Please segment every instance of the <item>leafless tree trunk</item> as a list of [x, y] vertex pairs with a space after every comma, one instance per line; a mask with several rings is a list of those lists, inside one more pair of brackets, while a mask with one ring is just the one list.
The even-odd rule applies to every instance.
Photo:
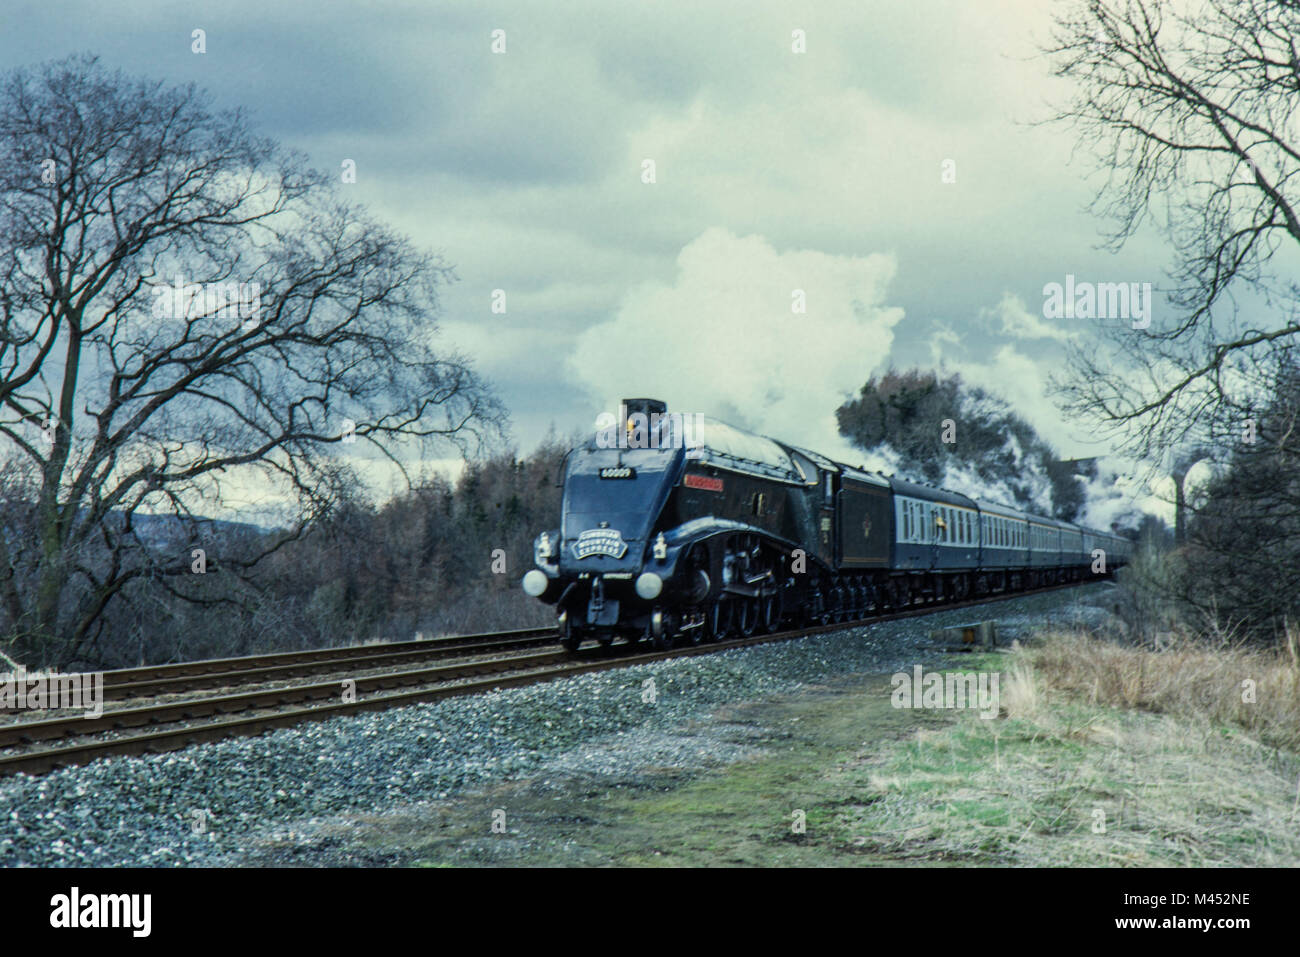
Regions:
[[[201, 92], [109, 73], [92, 58], [74, 57], [34, 70], [14, 71], [0, 85], [0, 458], [24, 482], [32, 539], [0, 533], [0, 616], [19, 654], [50, 660], [66, 657], [95, 633], [107, 608], [133, 580], [148, 577], [186, 597], [203, 597], [190, 543], [160, 545], [145, 533], [145, 517], [159, 512], [189, 521], [247, 497], [290, 502], [298, 524], [324, 509], [354, 480], [340, 451], [372, 450], [395, 463], [443, 438], [463, 445], [498, 431], [504, 413], [461, 356], [438, 354], [431, 342], [438, 284], [450, 278], [450, 269], [342, 201], [326, 176], [308, 171], [300, 157], [253, 133], [243, 113], [215, 111]], [[229, 569], [249, 569], [292, 534], [293, 524], [246, 553], [207, 557]]]

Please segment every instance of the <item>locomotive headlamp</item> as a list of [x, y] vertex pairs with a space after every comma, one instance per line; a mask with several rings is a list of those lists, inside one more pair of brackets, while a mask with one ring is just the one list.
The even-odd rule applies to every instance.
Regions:
[[539, 565], [545, 564], [553, 555], [553, 547], [550, 539], [548, 533], [542, 532], [535, 541], [535, 563]]
[[548, 577], [541, 571], [536, 568], [527, 572], [522, 578], [522, 587], [526, 594], [532, 597], [539, 597], [545, 592], [549, 582]]
[[657, 560], [664, 560], [667, 556], [667, 543], [664, 535], [661, 531], [658, 535], [653, 544], [653, 557]]
[[658, 597], [662, 591], [663, 581], [660, 576], [652, 572], [645, 572], [638, 577], [635, 584], [635, 588], [638, 596], [647, 601]]

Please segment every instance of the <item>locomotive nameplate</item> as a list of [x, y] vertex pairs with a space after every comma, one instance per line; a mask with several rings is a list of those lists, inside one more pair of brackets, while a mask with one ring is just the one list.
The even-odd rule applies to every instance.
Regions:
[[717, 492], [723, 491], [723, 479], [688, 473], [683, 477], [683, 485], [689, 488], [693, 488]]
[[600, 555], [621, 559], [627, 550], [627, 545], [618, 529], [590, 529], [581, 533], [572, 545], [572, 551], [577, 559], [584, 559], [591, 556]]

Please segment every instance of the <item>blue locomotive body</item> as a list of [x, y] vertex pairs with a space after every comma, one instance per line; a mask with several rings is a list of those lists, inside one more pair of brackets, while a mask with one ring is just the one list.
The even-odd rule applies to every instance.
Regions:
[[1128, 559], [1130, 542], [1119, 536], [980, 502], [961, 494], [854, 469], [814, 453], [698, 416], [688, 425], [655, 400], [627, 400], [627, 428], [608, 429], [566, 457], [560, 524], [536, 537], [535, 568], [524, 576], [524, 591], [554, 606], [563, 642], [574, 649], [589, 637], [604, 643], [647, 638], [663, 648], [680, 639], [695, 642], [776, 629], [783, 623], [846, 620], [916, 603], [999, 593], [1109, 574]]

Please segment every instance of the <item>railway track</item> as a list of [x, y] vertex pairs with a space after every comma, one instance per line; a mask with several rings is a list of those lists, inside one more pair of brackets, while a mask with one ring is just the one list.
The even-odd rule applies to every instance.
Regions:
[[104, 700], [186, 693], [191, 691], [295, 678], [324, 673], [362, 670], [445, 658], [494, 653], [508, 649], [541, 646], [555, 641], [553, 628], [532, 628], [495, 633], [445, 637], [351, 647], [268, 654], [115, 670], [104, 674]]
[[[409, 667], [348, 679], [354, 698], [346, 699], [341, 678], [176, 701], [159, 701], [107, 711], [98, 718], [62, 716], [0, 725], [0, 775], [15, 773], [43, 774], [57, 767], [82, 764], [100, 757], [165, 752], [237, 735], [246, 736], [306, 722], [559, 679], [580, 674], [781, 641], [876, 623], [916, 617], [1074, 587], [1081, 583], [1069, 583], [957, 602], [931, 603], [851, 620], [662, 651], [645, 651], [643, 644], [584, 649], [578, 656], [559, 650], [513, 655], [426, 667]], [[335, 671], [402, 664], [421, 660], [418, 655], [447, 656], [481, 648], [500, 649], [559, 641], [550, 629], [533, 629], [489, 635], [460, 636], [419, 643], [429, 647], [409, 648], [412, 642], [188, 663], [108, 673], [131, 678], [116, 684], [118, 690], [157, 687], [160, 682], [218, 682], [206, 688], [265, 680], [268, 672], [297, 668], [309, 670], [283, 676], [312, 675], [317, 667]]]

